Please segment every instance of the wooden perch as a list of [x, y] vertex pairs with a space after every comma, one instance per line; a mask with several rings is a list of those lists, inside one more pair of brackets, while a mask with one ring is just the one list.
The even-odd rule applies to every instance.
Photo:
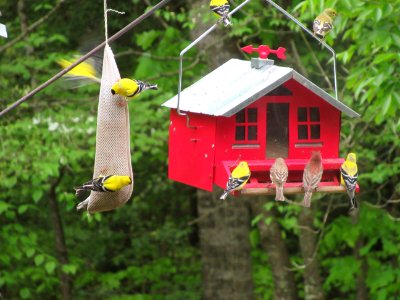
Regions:
[[[270, 186], [263, 188], [244, 188], [241, 192], [242, 195], [275, 195], [275, 186], [271, 184]], [[314, 192], [333, 193], [346, 193], [346, 189], [342, 186], [338, 185], [334, 186], [330, 185], [322, 185], [317, 188]], [[284, 194], [303, 194], [304, 190], [302, 186], [298, 185], [296, 186], [289, 186], [284, 188]]]

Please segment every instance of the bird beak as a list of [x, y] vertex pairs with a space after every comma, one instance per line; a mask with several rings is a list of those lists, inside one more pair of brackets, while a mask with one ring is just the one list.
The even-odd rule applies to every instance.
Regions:
[[116, 90], [112, 89], [111, 90], [112, 95], [115, 95], [115, 91]]

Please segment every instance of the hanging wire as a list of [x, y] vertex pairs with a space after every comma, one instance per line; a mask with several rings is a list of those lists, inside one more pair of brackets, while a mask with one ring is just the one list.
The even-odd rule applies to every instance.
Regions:
[[338, 99], [337, 78], [336, 63], [336, 54], [334, 50], [324, 41], [315, 36], [311, 31], [292, 15], [281, 7], [271, 0], [264, 0], [269, 3], [298, 25], [299, 26], [312, 37], [322, 44], [323, 46], [331, 52], [333, 59], [333, 65], [334, 81], [335, 97], [337, 101]]
[[[78, 65], [100, 50], [106, 45], [106, 41], [105, 41], [96, 47], [80, 58], [75, 62], [68, 67], [62, 70], [51, 78], [15, 102], [0, 112], [0, 117], [1, 117], [8, 112], [17, 107], [24, 102], [29, 99], [42, 90], [60, 78], [65, 74]], [[172, 0], [162, 0], [157, 4], [137, 18], [127, 25], [122, 29], [109, 38], [108, 40], [109, 44], [119, 38], [137, 25], [150, 16], [157, 10], [161, 8]]]
[[[180, 53], [179, 78], [178, 87], [177, 110], [178, 115], [185, 116], [187, 117], [187, 127], [192, 128], [196, 128], [189, 125], [190, 119], [188, 114], [180, 110], [180, 104], [182, 87], [183, 69], [183, 58], [184, 54], [188, 52], [192, 48], [203, 39], [212, 32], [213, 32], [221, 20], [212, 26], [201, 35], [184, 49]], [[319, 42], [327, 49], [332, 53], [333, 61], [334, 85], [335, 93], [335, 97], [338, 101], [337, 79], [336, 64], [336, 54], [334, 50], [322, 40], [317, 37], [305, 26], [298, 20], [288, 12], [271, 0], [265, 0], [277, 9], [303, 29], [307, 33]], [[234, 9], [227, 15], [232, 16], [236, 11], [240, 10], [244, 6], [252, 0], [246, 0]]]
[[108, 9], [107, 6], [107, 0], [104, 0], [104, 15], [105, 33], [105, 41], [108, 46], [108, 13], [109, 11], [114, 12], [120, 14], [125, 14], [125, 12], [121, 12], [113, 9]]
[[[202, 34], [195, 40], [184, 49], [180, 52], [179, 78], [178, 89], [177, 107], [177, 111], [178, 115], [185, 116], [187, 117], [187, 127], [192, 128], [196, 128], [194, 127], [189, 125], [190, 119], [188, 114], [181, 111], [180, 108], [180, 103], [182, 87], [183, 67], [183, 57], [185, 53], [186, 53], [209, 34], [213, 31], [214, 31], [217, 26], [221, 21], [221, 18], [219, 21], [212, 26]], [[235, 13], [239, 10], [245, 5], [251, 1], [252, 0], [246, 0], [231, 11], [228, 15], [229, 16], [233, 15]]]

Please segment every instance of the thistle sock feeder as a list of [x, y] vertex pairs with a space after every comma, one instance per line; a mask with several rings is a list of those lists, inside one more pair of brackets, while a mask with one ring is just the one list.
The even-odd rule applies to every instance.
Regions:
[[82, 202], [78, 204], [77, 209], [81, 209], [86, 208], [89, 214], [116, 209], [126, 203], [129, 199], [132, 193], [134, 180], [131, 162], [130, 147], [130, 138], [129, 115], [127, 102], [122, 96], [116, 95], [112, 95], [111, 90], [112, 85], [120, 79], [120, 74], [114, 56], [110, 47], [105, 45], [99, 100], [97, 126], [95, 160], [93, 178], [110, 175], [124, 175], [132, 177], [132, 184], [124, 187], [120, 190], [115, 192], [96, 192], [92, 191], [88, 198]]

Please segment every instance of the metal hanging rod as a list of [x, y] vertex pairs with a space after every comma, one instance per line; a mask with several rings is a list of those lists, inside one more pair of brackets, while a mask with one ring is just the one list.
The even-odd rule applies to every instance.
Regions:
[[[79, 64], [87, 59], [94, 54], [106, 46], [106, 41], [105, 41], [96, 47], [80, 58], [75, 62], [68, 67], [62, 70], [51, 78], [15, 102], [0, 112], [0, 117], [18, 106], [48, 86], [68, 72]], [[112, 36], [108, 38], [108, 44], [114, 41], [126, 33], [144, 20], [150, 16], [157, 10], [161, 8], [172, 0], [162, 0], [157, 4], [149, 10], [134, 20]]]
[[271, 0], [264, 0], [269, 3], [298, 25], [299, 26], [312, 37], [322, 44], [323, 46], [331, 52], [333, 59], [333, 65], [334, 81], [335, 97], [337, 101], [338, 99], [337, 78], [336, 63], [336, 54], [334, 50], [324, 41], [315, 36], [311, 31], [292, 15], [281, 7]]
[[[182, 116], [187, 116], [187, 126], [190, 127], [189, 122], [189, 116], [185, 113], [180, 111], [180, 103], [182, 87], [182, 83], [183, 63], [183, 57], [185, 53], [186, 53], [193, 47], [202, 40], [209, 34], [213, 31], [214, 31], [218, 24], [222, 21], [222, 17], [217, 23], [212, 26], [202, 34], [195, 40], [184, 49], [180, 52], [179, 78], [178, 89], [177, 109], [177, 113]], [[235, 13], [239, 10], [245, 5], [251, 1], [252, 0], [246, 0], [231, 11], [228, 15], [229, 16], [233, 15]]]

